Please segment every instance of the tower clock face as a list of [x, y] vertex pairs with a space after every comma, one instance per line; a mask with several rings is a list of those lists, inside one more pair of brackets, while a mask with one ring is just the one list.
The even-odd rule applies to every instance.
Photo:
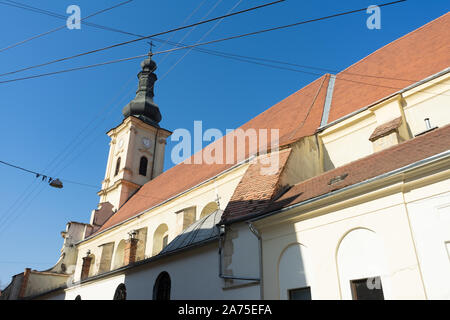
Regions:
[[151, 142], [150, 139], [146, 138], [144, 138], [143, 137], [142, 142], [144, 146], [144, 147], [149, 148], [151, 146]]

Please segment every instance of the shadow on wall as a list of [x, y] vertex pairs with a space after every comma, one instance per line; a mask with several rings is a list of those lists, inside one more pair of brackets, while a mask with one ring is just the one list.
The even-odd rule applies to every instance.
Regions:
[[324, 171], [328, 171], [336, 168], [335, 167], [335, 166], [331, 159], [327, 149], [323, 145], [323, 163]]

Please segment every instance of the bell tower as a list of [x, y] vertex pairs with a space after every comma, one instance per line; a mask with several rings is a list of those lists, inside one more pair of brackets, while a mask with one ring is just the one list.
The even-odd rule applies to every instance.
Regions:
[[138, 75], [139, 82], [135, 98], [126, 105], [122, 111], [124, 118], [121, 124], [106, 133], [111, 138], [109, 155], [106, 169], [105, 178], [102, 183], [102, 189], [98, 192], [101, 204], [108, 202], [113, 205], [113, 210], [117, 210], [144, 184], [162, 173], [164, 164], [164, 156], [166, 140], [171, 132], [158, 126], [162, 118], [158, 106], [153, 102], [154, 92], [154, 87], [157, 77], [154, 72], [157, 67], [150, 53], [148, 58], [141, 63], [142, 70]]

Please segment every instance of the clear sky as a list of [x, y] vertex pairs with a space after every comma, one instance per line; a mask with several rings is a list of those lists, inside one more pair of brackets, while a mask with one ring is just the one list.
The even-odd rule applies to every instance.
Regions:
[[[121, 109], [135, 96], [140, 59], [93, 69], [10, 83], [0, 84], [0, 159], [32, 170], [46, 173], [52, 176], [99, 186], [104, 176], [110, 141], [105, 133], [122, 121]], [[159, 79], [155, 88], [155, 102], [159, 105], [163, 118], [161, 126], [173, 131], [178, 128], [192, 129], [194, 120], [203, 120], [203, 128], [233, 129], [237, 127], [312, 81], [318, 76], [264, 67], [191, 51], [184, 57], [186, 50], [155, 57]], [[369, 30], [366, 26], [368, 14], [364, 12], [204, 47], [230, 53], [278, 60], [340, 71], [382, 46], [446, 13], [449, 9], [448, 0], [410, 0], [381, 9], [381, 30]], [[62, 241], [61, 233], [68, 221], [89, 222], [91, 212], [98, 203], [97, 188], [66, 183], [63, 189], [52, 189], [32, 175], [0, 165], [0, 287], [8, 285], [12, 275], [22, 272], [26, 266], [39, 270], [50, 268], [59, 257]], [[91, 18], [86, 21], [145, 35], [225, 14], [238, 4], [235, 11], [262, 4], [255, 0], [135, 0], [130, 3]], [[209, 40], [314, 18], [382, 3], [373, 0], [319, 1], [288, 0], [283, 3], [226, 19], [214, 28], [215, 22], [161, 37], [186, 43]], [[134, 37], [82, 25], [81, 31], [64, 29], [0, 53], [0, 73], [6, 72], [128, 40]], [[0, 2], [0, 48], [63, 25], [66, 21], [4, 5]], [[114, 49], [6, 77], [1, 80], [139, 55], [147, 52], [148, 46], [144, 40]], [[66, 15], [66, 8], [72, 4], [80, 5], [82, 17], [121, 2], [109, 0], [17, 0], [23, 3]], [[156, 42], [155, 51], [172, 48]], [[174, 166], [167, 155], [165, 169]], [[166, 151], [169, 156], [174, 143], [169, 143]]]

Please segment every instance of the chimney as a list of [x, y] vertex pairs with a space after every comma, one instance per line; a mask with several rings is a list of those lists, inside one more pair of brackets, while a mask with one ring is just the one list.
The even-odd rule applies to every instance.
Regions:
[[136, 260], [137, 245], [139, 240], [136, 236], [138, 232], [134, 230], [129, 233], [129, 239], [125, 242], [124, 257], [124, 261], [123, 265], [127, 265], [135, 262]]
[[83, 261], [81, 275], [81, 280], [88, 278], [90, 270], [92, 260], [92, 256], [90, 255], [90, 251], [88, 251], [86, 257], [83, 257]]
[[26, 292], [28, 281], [29, 277], [31, 273], [31, 269], [30, 268], [26, 268], [24, 272], [22, 281], [20, 289], [18, 299], [19, 297], [19, 299], [24, 297]]

